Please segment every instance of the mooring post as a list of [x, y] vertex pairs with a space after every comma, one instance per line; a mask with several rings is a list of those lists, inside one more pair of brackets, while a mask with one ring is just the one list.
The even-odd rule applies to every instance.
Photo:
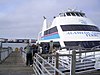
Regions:
[[[59, 55], [60, 54], [56, 53], [56, 67], [58, 70], [59, 66]], [[55, 75], [58, 75], [58, 72], [56, 70]]]
[[71, 64], [70, 69], [70, 75], [75, 75], [75, 71], [76, 63], [76, 51], [74, 49], [72, 52]]

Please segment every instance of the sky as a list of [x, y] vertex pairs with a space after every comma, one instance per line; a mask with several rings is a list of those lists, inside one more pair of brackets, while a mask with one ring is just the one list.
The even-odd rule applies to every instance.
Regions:
[[100, 0], [0, 0], [0, 38], [37, 38], [38, 34], [42, 27], [43, 21], [43, 16], [46, 16], [48, 22], [52, 22], [54, 16], [55, 16], [62, 12], [66, 12], [68, 8], [81, 10], [86, 13], [86, 16], [92, 20], [95, 24], [99, 26], [100, 29]]

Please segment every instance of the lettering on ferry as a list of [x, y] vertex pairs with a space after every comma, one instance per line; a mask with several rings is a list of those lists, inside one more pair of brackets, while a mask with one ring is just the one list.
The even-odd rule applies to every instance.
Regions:
[[100, 35], [100, 33], [96, 32], [67, 32], [67, 35], [86, 35], [88, 37], [99, 37]]

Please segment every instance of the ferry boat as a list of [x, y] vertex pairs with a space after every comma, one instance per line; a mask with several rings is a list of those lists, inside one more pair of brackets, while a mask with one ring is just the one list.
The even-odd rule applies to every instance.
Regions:
[[[51, 25], [49, 25], [47, 24], [46, 18], [44, 18], [43, 27], [41, 32], [39, 32], [39, 34], [38, 34], [38, 40], [37, 41], [38, 43], [44, 43], [46, 42], [49, 43], [50, 41], [53, 41], [53, 44], [56, 44], [59, 45], [60, 47], [70, 47], [71, 48], [71, 47], [76, 47], [79, 46], [83, 48], [89, 48], [89, 49], [92, 49], [92, 48], [100, 45], [100, 30], [99, 27], [95, 24], [89, 18], [86, 17], [85, 13], [83, 13], [82, 11], [72, 10], [72, 9], [69, 10], [67, 12], [64, 12], [64, 13], [59, 13], [59, 15], [55, 17], [55, 16]], [[91, 59], [92, 62], [91, 63], [93, 63], [92, 65], [90, 65], [90, 57], [88, 57], [89, 58], [89, 60], [86, 59], [86, 61], [89, 61], [88, 63], [86, 62], [86, 64], [88, 64], [88, 66], [85, 66], [87, 70], [87, 67], [89, 67], [92, 66], [93, 69], [93, 66], [94, 66], [94, 62], [96, 61]], [[68, 53], [71, 53], [69, 52], [69, 49], [66, 50], [64, 48], [63, 50], [60, 50], [56, 52], [60, 53], [60, 54], [68, 54]], [[69, 58], [68, 57], [66, 57], [65, 58], [63, 57], [61, 58], [62, 60], [66, 60], [66, 59], [69, 60]], [[66, 62], [67, 63], [67, 67], [70, 66], [70, 64], [69, 61]], [[82, 64], [82, 63], [80, 63], [81, 67], [83, 67], [82, 65], [85, 64], [85, 62]], [[82, 56], [84, 58], [84, 54]], [[91, 53], [87, 54], [90, 55]], [[85, 60], [82, 59], [84, 62]], [[64, 65], [64, 66], [66, 66]], [[100, 52], [99, 53], [100, 53]], [[93, 53], [92, 53], [93, 54]], [[79, 65], [78, 65], [79, 66]], [[69, 69], [69, 68], [68, 68]]]
[[88, 48], [90, 48], [100, 45], [100, 31], [98, 27], [89, 19], [86, 17], [85, 13], [81, 12], [83, 11], [68, 10], [67, 12], [61, 13], [56, 17], [54, 17], [54, 19], [51, 25], [48, 26], [46, 20], [46, 18], [44, 18], [44, 20], [43, 27], [41, 32], [39, 32], [38, 37], [38, 43], [46, 42], [50, 42], [51, 40], [55, 43], [60, 45], [61, 47], [72, 46], [76, 46], [81, 45], [81, 47]]

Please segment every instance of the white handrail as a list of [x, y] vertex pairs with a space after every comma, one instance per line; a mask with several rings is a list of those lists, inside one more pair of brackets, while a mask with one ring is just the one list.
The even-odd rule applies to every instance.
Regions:
[[[55, 67], [45, 60], [39, 55], [36, 53], [35, 55], [39, 57], [40, 59], [46, 63], [52, 68], [60, 74], [62, 75], [66, 75], [63, 73]], [[44, 69], [44, 67], [40, 62], [40, 64]], [[37, 59], [36, 58], [36, 60], [37, 60]], [[38, 62], [39, 62], [39, 61], [38, 60]]]

